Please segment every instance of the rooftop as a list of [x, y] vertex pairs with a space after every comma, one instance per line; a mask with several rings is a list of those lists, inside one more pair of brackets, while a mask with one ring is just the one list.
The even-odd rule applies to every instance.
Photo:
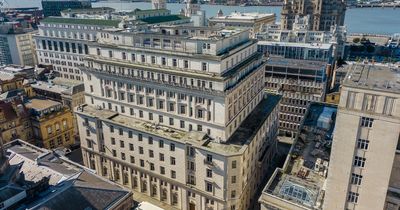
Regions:
[[289, 42], [284, 42], [266, 41], [258, 41], [258, 45], [271, 45], [278, 46], [295, 47], [299, 47], [313, 49], [320, 49], [329, 50], [332, 46], [332, 44], [326, 43], [307, 43]]
[[290, 67], [298, 69], [317, 70], [325, 70], [328, 64], [327, 62], [321, 61], [305, 60], [293, 59], [285, 58], [274, 56], [270, 56], [267, 60], [267, 65], [285, 67]]
[[150, 24], [154, 24], [168, 22], [176, 21], [181, 20], [187, 20], [191, 19], [185, 16], [179, 15], [169, 15], [167, 16], [158, 16], [150, 17], [142, 19], [140, 20], [143, 21], [145, 23]]
[[275, 14], [273, 13], [245, 13], [237, 12], [233, 12], [229, 15], [223, 16], [217, 16], [210, 18], [211, 21], [215, 20], [219, 21], [224, 20], [238, 20], [240, 21], [245, 20], [249, 20], [254, 21], [260, 19], [267, 18], [271, 18], [275, 17]]
[[83, 12], [81, 13], [88, 12], [93, 12], [106, 11], [110, 10], [115, 11], [115, 9], [114, 8], [106, 7], [95, 7], [91, 8], [83, 8], [77, 9], [79, 8], [73, 9], [67, 9], [60, 12], [67, 13], [67, 12], [70, 13], [78, 13]]
[[150, 14], [155, 14], [163, 12], [169, 12], [169, 10], [165, 9], [147, 9], [143, 10], [139, 9], [136, 9], [134, 10], [125, 14], [129, 15], [133, 15], [131, 16], [135, 15]]
[[[31, 84], [31, 88], [38, 89], [50, 92], [54, 92], [54, 93], [71, 95], [75, 92], [79, 91], [78, 85], [79, 86], [83, 86], [83, 83], [81, 83], [77, 81], [67, 81], [60, 78], [56, 78], [53, 80], [51, 80], [47, 82], [45, 81], [35, 81], [37, 82]], [[83, 87], [80, 88], [83, 89]]]
[[399, 93], [400, 89], [400, 67], [398, 66], [383, 64], [378, 63], [374, 64], [353, 63], [342, 67], [348, 70], [346, 77], [343, 82], [343, 86], [374, 90], [381, 91]]
[[246, 118], [231, 136], [228, 140], [228, 144], [240, 145], [247, 144], [252, 138], [270, 115], [270, 114], [279, 103], [282, 97], [283, 96], [277, 95], [267, 94], [261, 101]]
[[285, 163], [282, 169], [276, 169], [273, 175], [268, 182], [259, 201], [277, 199], [294, 206], [300, 206], [305, 209], [322, 209], [322, 206], [325, 192], [324, 185], [327, 175], [330, 155], [330, 151], [332, 143], [332, 134], [334, 129], [334, 125], [336, 117], [337, 107], [332, 105], [317, 103], [311, 104], [303, 122], [297, 137], [292, 146]]
[[271, 95], [268, 94], [245, 120], [226, 143], [219, 143], [212, 140], [203, 132], [193, 131], [185, 131], [145, 121], [129, 116], [121, 115], [116, 112], [108, 110], [104, 110], [90, 106], [85, 105], [78, 109], [76, 113], [99, 118], [107, 122], [120, 125], [132, 129], [147, 133], [174, 141], [183, 143], [188, 142], [195, 146], [203, 149], [228, 155], [239, 153], [243, 146], [247, 145], [260, 127], [280, 101], [281, 96]]
[[23, 203], [18, 204], [17, 209], [106, 209], [118, 202], [129, 198], [131, 194], [129, 190], [122, 188], [110, 181], [98, 176], [93, 172], [78, 164], [68, 160], [67, 158], [52, 151], [36, 147], [20, 140], [15, 140], [5, 145], [8, 155], [10, 166], [20, 165], [19, 172], [24, 174], [24, 181], [16, 183], [23, 186], [23, 189], [29, 189], [33, 183], [38, 183], [49, 178], [48, 185], [50, 186], [42, 191], [32, 190], [31, 193], [35, 193], [33, 199], [24, 200]]
[[31, 99], [24, 105], [28, 108], [33, 109], [39, 111], [51, 108], [53, 107], [63, 105], [59, 102], [55, 101], [46, 99], [34, 98], [32, 99]]
[[86, 19], [70, 18], [50, 17], [41, 20], [41, 23], [45, 23], [64, 24], [68, 24], [87, 25], [94, 25], [110, 27], [118, 27], [118, 26], [121, 21], [119, 20], [114, 20], [94, 19]]

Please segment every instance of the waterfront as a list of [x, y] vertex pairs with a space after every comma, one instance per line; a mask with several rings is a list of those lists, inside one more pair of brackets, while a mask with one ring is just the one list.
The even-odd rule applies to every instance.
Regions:
[[[347, 10], [345, 23], [347, 26], [349, 33], [387, 34], [400, 33], [400, 9], [386, 8], [353, 8]], [[268, 6], [252, 6], [246, 7], [234, 6], [212, 5], [202, 5], [202, 9], [205, 10], [208, 17], [214, 16], [220, 8], [225, 14], [227, 14], [235, 11], [246, 12], [252, 12], [273, 13], [277, 13], [277, 19], [279, 19], [281, 7]], [[98, 2], [93, 4], [94, 7], [106, 6], [114, 8], [118, 10], [132, 10], [136, 8], [145, 9], [151, 8], [151, 4], [144, 2], [137, 2], [133, 3], [129, 2]], [[41, 7], [40, 0], [14, 0], [12, 1], [8, 1], [10, 7]], [[178, 13], [185, 6], [182, 4], [168, 4], [168, 8], [174, 13]]]

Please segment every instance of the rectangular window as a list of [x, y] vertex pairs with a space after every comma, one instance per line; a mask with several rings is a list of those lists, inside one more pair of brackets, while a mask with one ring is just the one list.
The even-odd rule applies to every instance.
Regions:
[[159, 159], [160, 161], [164, 161], [165, 159], [164, 154], [160, 153], [159, 154]]
[[361, 185], [362, 177], [364, 176], [360, 175], [357, 174], [353, 173], [352, 173], [351, 179], [351, 183], [355, 185]]
[[360, 156], [355, 156], [354, 159], [353, 165], [357, 167], [362, 167], [362, 169], [365, 165], [366, 158], [358, 157]]
[[203, 71], [207, 71], [207, 63], [204, 63], [203, 61], [202, 65], [202, 69]]
[[236, 159], [235, 161], [232, 161], [232, 169], [236, 169], [237, 165]]
[[206, 169], [206, 177], [211, 178], [212, 178], [212, 170], [210, 169]]
[[175, 151], [175, 144], [171, 143], [170, 146], [170, 151]]
[[129, 144], [129, 149], [130, 151], [134, 151], [134, 147], [132, 143]]
[[176, 172], [173, 170], [171, 170], [171, 178], [175, 179], [176, 177]]
[[374, 119], [366, 117], [361, 117], [361, 127], [373, 128], [372, 127]]
[[212, 183], [208, 182], [206, 182], [206, 189], [204, 189], [208, 192], [213, 192], [213, 188]]
[[358, 201], [359, 194], [357, 193], [351, 192], [351, 190], [348, 194], [348, 196], [347, 201], [353, 203], [357, 203]]
[[369, 140], [362, 139], [358, 139], [357, 142], [357, 148], [360, 149], [367, 150], [369, 145]]
[[164, 141], [163, 140], [159, 140], [159, 148], [163, 148], [164, 146]]
[[176, 165], [176, 161], [175, 157], [170, 157], [170, 164], [172, 165]]

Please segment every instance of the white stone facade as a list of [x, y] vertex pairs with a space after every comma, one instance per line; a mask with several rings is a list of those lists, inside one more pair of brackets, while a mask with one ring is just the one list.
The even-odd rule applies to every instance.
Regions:
[[398, 160], [400, 124], [399, 86], [394, 79], [398, 76], [398, 70], [377, 64], [373, 65], [352, 64], [341, 89], [341, 94], [330, 162], [324, 208], [328, 210], [333, 209], [394, 209], [384, 202], [391, 192], [399, 192], [398, 181], [390, 179], [398, 179], [398, 164]]
[[155, 31], [142, 33], [119, 31], [98, 33], [98, 42], [89, 45], [89, 55], [85, 59], [85, 67], [81, 67], [84, 75], [87, 105], [77, 111], [81, 143], [85, 165], [95, 170], [100, 174], [132, 189], [134, 193], [143, 198], [152, 198], [170, 207], [181, 209], [249, 209], [255, 202], [253, 196], [263, 177], [268, 164], [275, 153], [278, 116], [279, 96], [264, 96], [264, 63], [261, 54], [257, 52], [256, 42], [249, 39], [249, 31], [226, 30], [200, 27], [172, 26], [159, 28]]

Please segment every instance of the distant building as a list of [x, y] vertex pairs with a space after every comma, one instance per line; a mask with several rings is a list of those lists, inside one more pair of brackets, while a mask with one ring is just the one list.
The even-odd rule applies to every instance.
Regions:
[[399, 209], [400, 205], [399, 197], [400, 187], [400, 143], [399, 139], [400, 127], [400, 86], [399, 81], [400, 67], [385, 65], [377, 63], [373, 64], [353, 63], [343, 68], [348, 69], [347, 74], [341, 85], [341, 92], [333, 143], [325, 196], [324, 209]]
[[280, 106], [279, 125], [279, 129], [280, 135], [294, 138], [307, 111], [309, 105], [313, 102], [322, 102], [325, 100], [325, 96], [328, 86], [328, 77], [330, 74], [330, 66], [327, 62], [321, 61], [287, 59], [279, 57], [269, 57], [266, 63], [265, 82], [266, 88], [268, 92], [280, 94], [283, 96]]
[[333, 173], [328, 168], [331, 156], [332, 134], [335, 127], [335, 123], [337, 110], [337, 106], [319, 103], [312, 103], [298, 132], [298, 134], [293, 144], [289, 154], [284, 164], [283, 168], [277, 168], [267, 183], [259, 199], [261, 210], [269, 210], [273, 209], [286, 210], [322, 210], [324, 202], [327, 198], [325, 190], [326, 177], [328, 173]]
[[3, 151], [0, 161], [0, 178], [3, 182], [0, 191], [3, 209], [28, 209], [32, 210], [49, 209], [98, 209], [121, 210], [128, 210], [132, 208], [132, 193], [125, 189], [107, 180], [100, 177], [90, 170], [76, 163], [69, 160], [64, 156], [52, 151], [37, 147], [21, 140], [16, 140], [1, 146]]
[[196, 15], [199, 10], [200, 12], [200, 5], [198, 1], [199, 0], [188, 0], [186, 4], [184, 12], [186, 17], [191, 17], [192, 15]]
[[25, 78], [34, 79], [35, 77], [35, 67], [33, 66], [29, 66], [11, 65], [7, 65], [5, 66], [1, 66], [0, 68], [0, 72], [8, 73], [10, 74], [23, 76]]
[[152, 5], [152, 9], [158, 9], [156, 10], [163, 9], [167, 9], [166, 0], [153, 0], [151, 1]]
[[91, 1], [89, 0], [42, 0], [42, 5], [43, 13], [45, 17], [54, 16], [61, 16], [61, 11], [63, 11], [69, 9], [82, 9], [91, 8]]
[[[344, 49], [346, 41], [346, 36], [347, 34], [346, 27], [342, 26], [333, 26], [327, 31], [315, 31], [310, 29], [310, 22], [300, 19], [296, 19], [293, 30], [281, 29], [281, 26], [273, 24], [264, 26], [256, 35], [256, 37], [259, 41], [259, 49], [262, 51], [272, 55], [281, 55], [287, 58], [310, 60], [322, 60], [330, 62], [332, 64], [336, 59], [344, 57]], [[321, 56], [321, 52], [325, 53], [326, 48], [331, 48], [326, 54]], [[307, 50], [314, 48], [314, 52]]]
[[[73, 113], [74, 108], [85, 103], [84, 92], [84, 84], [79, 82], [73, 81], [65, 81], [61, 78], [56, 78], [53, 80], [49, 80], [48, 82], [42, 81], [38, 81], [35, 83], [31, 84], [32, 89], [35, 93], [36, 96], [44, 97], [48, 99], [53, 100], [60, 102], [65, 106], [67, 106]], [[76, 115], [73, 115], [74, 121], [74, 135], [78, 135], [78, 127], [76, 123]]]
[[34, 45], [32, 35], [36, 32], [31, 29], [14, 28], [17, 27], [12, 23], [8, 23], [0, 25], [0, 66], [2, 65], [15, 64], [25, 66], [34, 66], [36, 63], [36, 58], [34, 55]]
[[23, 87], [24, 76], [7, 72], [0, 71], [0, 94], [2, 94], [8, 91], [19, 89], [22, 89]]
[[271, 24], [275, 23], [276, 18], [275, 14], [259, 13], [245, 13], [235, 12], [225, 16], [221, 13], [223, 12], [217, 14], [217, 16], [213, 17], [208, 20], [210, 26], [221, 25], [228, 27], [242, 28], [246, 28], [250, 29], [251, 35], [253, 37], [261, 30], [263, 25]]
[[281, 11], [281, 25], [282, 29], [290, 30], [293, 29], [293, 25], [295, 22], [296, 18], [301, 18], [308, 17], [310, 24], [310, 29], [314, 31], [329, 31], [332, 25], [343, 26], [345, 17], [346, 5], [345, 0], [285, 0], [284, 5]]
[[35, 142], [36, 145], [49, 149], [53, 149], [59, 147], [67, 147], [75, 143], [74, 132], [74, 124], [72, 111], [67, 107], [63, 106], [61, 103], [54, 101], [45, 99], [34, 98], [25, 103], [25, 105], [30, 111], [31, 115], [31, 119], [33, 130]]
[[71, 8], [61, 11], [61, 16], [64, 17], [68, 17], [73, 18], [73, 17], [77, 18], [90, 17], [96, 16], [111, 15], [115, 10], [114, 8], [106, 7], [97, 7], [95, 8], [87, 8], [71, 9]]
[[10, 142], [15, 139], [22, 139], [28, 142], [32, 142], [33, 137], [33, 133], [30, 120], [30, 115], [28, 110], [23, 104], [21, 100], [15, 100], [12, 102], [4, 102], [0, 101], [0, 137], [4, 143]]
[[170, 11], [165, 9], [155, 10], [136, 10], [129, 12], [116, 12], [111, 14], [99, 15], [87, 15], [92, 11], [97, 9], [79, 10], [79, 14], [74, 14], [80, 18], [62, 17], [50, 17], [43, 20], [39, 26], [39, 33], [34, 36], [37, 46], [36, 52], [39, 64], [52, 65], [55, 72], [58, 72], [63, 79], [68, 80], [83, 81], [82, 73], [78, 66], [83, 66], [83, 59], [88, 53], [88, 43], [94, 42], [103, 35], [98, 31], [109, 30], [119, 31], [125, 28], [136, 29], [146, 29], [150, 26], [164, 24], [174, 24], [189, 23], [190, 19], [186, 17], [178, 15], [171, 15]]

